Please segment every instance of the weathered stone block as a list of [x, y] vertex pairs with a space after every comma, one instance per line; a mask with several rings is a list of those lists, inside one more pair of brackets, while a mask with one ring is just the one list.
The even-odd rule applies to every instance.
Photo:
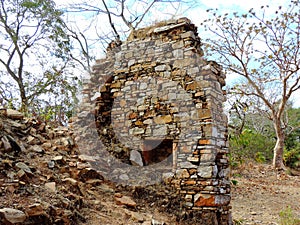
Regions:
[[145, 132], [144, 128], [135, 127], [129, 130], [129, 134], [134, 135], [143, 134]]
[[164, 124], [172, 122], [172, 118], [171, 115], [166, 115], [164, 116], [160, 116], [154, 117], [154, 122], [157, 124]]
[[213, 166], [201, 166], [201, 165], [197, 168], [198, 174], [198, 176], [204, 178], [212, 178], [213, 174]]
[[180, 169], [176, 171], [176, 178], [181, 179], [189, 178], [190, 176], [190, 174], [189, 174], [187, 169]]

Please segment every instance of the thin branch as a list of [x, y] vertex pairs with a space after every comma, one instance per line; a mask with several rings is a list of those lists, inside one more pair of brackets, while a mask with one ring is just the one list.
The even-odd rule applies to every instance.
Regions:
[[136, 29], [140, 23], [141, 23], [145, 16], [147, 14], [154, 4], [154, 3], [158, 1], [159, 0], [153, 0], [151, 3], [142, 15], [139, 21], [136, 23], [134, 28]]
[[102, 2], [106, 10], [109, 20], [110, 25], [112, 28], [116, 36], [116, 39], [119, 40], [120, 40], [120, 37], [115, 27], [111, 17], [111, 13], [108, 8], [105, 2], [105, 0], [102, 0]]

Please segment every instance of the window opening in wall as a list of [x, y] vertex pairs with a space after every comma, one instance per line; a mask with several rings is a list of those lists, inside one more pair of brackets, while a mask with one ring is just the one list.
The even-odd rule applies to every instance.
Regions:
[[169, 166], [173, 166], [173, 158], [171, 157], [173, 150], [173, 140], [171, 139], [146, 139], [143, 144], [142, 155], [143, 160], [145, 166], [161, 162], [165, 160], [166, 160], [166, 164]]

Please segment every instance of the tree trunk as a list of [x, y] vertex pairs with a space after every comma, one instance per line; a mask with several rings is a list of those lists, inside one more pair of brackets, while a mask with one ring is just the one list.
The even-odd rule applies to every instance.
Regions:
[[276, 144], [274, 148], [273, 163], [273, 167], [276, 169], [284, 169], [285, 167], [283, 163], [283, 159], [284, 145], [285, 135], [284, 131], [281, 126], [281, 121], [276, 121], [274, 125], [275, 125], [275, 129], [277, 138]]
[[20, 87], [19, 85], [20, 90], [21, 102], [21, 112], [23, 112], [26, 116], [28, 113], [28, 101], [24, 87], [22, 86]]

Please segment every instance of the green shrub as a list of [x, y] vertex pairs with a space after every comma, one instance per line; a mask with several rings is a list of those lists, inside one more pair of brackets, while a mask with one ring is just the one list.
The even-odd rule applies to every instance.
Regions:
[[279, 214], [280, 218], [280, 225], [300, 225], [300, 220], [298, 217], [297, 219], [295, 215], [294, 215], [292, 210], [290, 206], [280, 212]]
[[243, 225], [243, 224], [245, 220], [243, 219], [234, 219], [233, 222], [234, 225]]
[[255, 155], [255, 161], [261, 163], [262, 163], [266, 162], [266, 158], [262, 152], [257, 152]]
[[229, 143], [230, 145], [230, 151], [231, 151], [230, 155], [231, 165], [234, 166], [238, 166], [238, 164], [242, 164], [245, 160], [252, 159], [256, 160], [258, 162], [263, 163], [272, 160], [273, 154], [273, 149], [275, 145], [275, 139], [270, 138], [256, 132], [249, 129], [245, 129], [241, 135], [231, 135]]
[[300, 144], [299, 144], [294, 148], [289, 150], [285, 149], [284, 154], [283, 156], [285, 165], [290, 167], [293, 168], [300, 168]]

